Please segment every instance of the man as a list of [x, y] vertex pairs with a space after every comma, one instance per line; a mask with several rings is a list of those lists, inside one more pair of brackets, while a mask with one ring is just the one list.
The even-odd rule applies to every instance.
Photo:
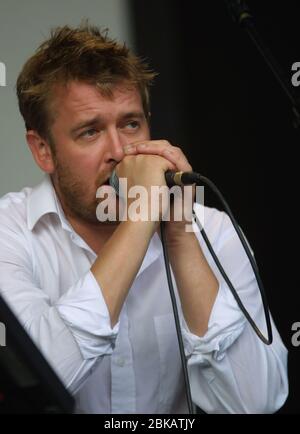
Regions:
[[[25, 120], [27, 140], [36, 163], [46, 174], [45, 180], [37, 187], [6, 195], [1, 201], [0, 223], [0, 284], [1, 292], [65, 384], [76, 397], [78, 411], [92, 413], [187, 413], [182, 371], [159, 234], [159, 221], [174, 204], [160, 204], [158, 219], [122, 220], [102, 222], [97, 219], [98, 188], [107, 188], [107, 182], [114, 169], [120, 179], [127, 179], [128, 187], [141, 186], [151, 196], [151, 186], [165, 186], [165, 171], [170, 170], [188, 171], [193, 169], [181, 150], [164, 140], [151, 141], [149, 131], [149, 88], [154, 76], [138, 58], [95, 28], [89, 26], [72, 29], [68, 27], [58, 28], [26, 63], [18, 79], [17, 88], [20, 110]], [[274, 412], [284, 403], [287, 393], [286, 351], [274, 326], [274, 342], [269, 348], [259, 341], [246, 321], [212, 259], [199, 233], [185, 231], [186, 219], [178, 221], [171, 214], [170, 221], [166, 221], [166, 239], [175, 281], [182, 332], [187, 359], [193, 402], [209, 413], [232, 413]], [[259, 293], [249, 262], [226, 214], [205, 207], [205, 229], [223, 265], [243, 299], [253, 307], [252, 312], [255, 322], [264, 323]], [[201, 212], [200, 206], [195, 206], [195, 212]]]

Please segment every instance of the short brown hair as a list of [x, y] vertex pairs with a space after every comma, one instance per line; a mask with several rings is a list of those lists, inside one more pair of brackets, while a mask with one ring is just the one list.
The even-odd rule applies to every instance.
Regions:
[[112, 94], [112, 87], [121, 81], [125, 81], [137, 87], [141, 95], [144, 111], [147, 118], [149, 111], [149, 87], [156, 74], [148, 69], [148, 65], [141, 59], [131, 53], [125, 44], [121, 44], [108, 37], [108, 31], [92, 26], [86, 22], [77, 28], [71, 28], [67, 26], [57, 28], [52, 31], [49, 39], [42, 43], [32, 57], [27, 60], [17, 80], [17, 93], [20, 111], [24, 119], [26, 130], [35, 129], [42, 137], [51, 140], [50, 127], [53, 120], [48, 109], [52, 91], [54, 84], [61, 84], [65, 85], [72, 80], [79, 80], [98, 86], [101, 92], [108, 96]]

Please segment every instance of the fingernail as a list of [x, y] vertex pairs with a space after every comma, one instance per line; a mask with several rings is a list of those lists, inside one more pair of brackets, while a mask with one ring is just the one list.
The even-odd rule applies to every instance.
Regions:
[[140, 148], [145, 148], [147, 145], [144, 143], [140, 144], [137, 146]]

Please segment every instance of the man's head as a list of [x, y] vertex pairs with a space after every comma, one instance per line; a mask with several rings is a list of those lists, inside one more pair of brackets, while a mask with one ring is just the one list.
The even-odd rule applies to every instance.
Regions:
[[85, 219], [94, 220], [96, 203], [95, 194], [97, 185], [103, 183], [114, 167], [122, 158], [122, 146], [136, 140], [143, 140], [149, 137], [148, 121], [149, 111], [149, 87], [155, 74], [148, 70], [147, 66], [129, 51], [125, 45], [115, 42], [97, 28], [85, 25], [74, 29], [66, 26], [53, 31], [49, 39], [42, 44], [35, 53], [25, 64], [17, 80], [17, 92], [20, 110], [25, 122], [28, 142], [36, 162], [43, 170], [51, 175], [58, 194], [66, 210]]

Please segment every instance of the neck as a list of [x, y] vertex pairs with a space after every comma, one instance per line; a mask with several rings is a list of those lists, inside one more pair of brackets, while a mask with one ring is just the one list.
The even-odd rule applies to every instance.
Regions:
[[96, 220], [94, 221], [90, 221], [87, 219], [76, 214], [66, 206], [58, 188], [57, 189], [56, 183], [52, 181], [53, 185], [62, 208], [66, 218], [73, 228], [76, 233], [84, 240], [95, 253], [99, 253], [103, 246], [106, 242], [112, 235], [115, 230], [118, 226], [119, 222], [102, 223], [102, 222]]

